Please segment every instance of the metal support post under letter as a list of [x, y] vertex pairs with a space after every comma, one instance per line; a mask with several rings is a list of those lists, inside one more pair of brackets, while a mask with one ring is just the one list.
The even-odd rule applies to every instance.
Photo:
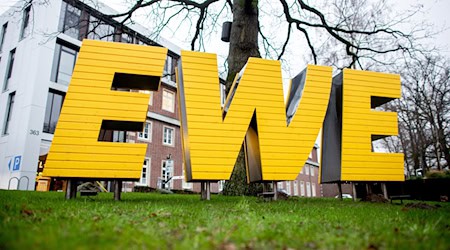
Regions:
[[120, 201], [121, 199], [122, 182], [121, 180], [115, 180], [114, 183], [114, 200], [116, 201]]
[[68, 200], [72, 198], [71, 195], [72, 191], [71, 193], [72, 189], [72, 180], [68, 179], [70, 180], [67, 180], [66, 191], [65, 195], [65, 199]]
[[205, 200], [206, 198], [205, 182], [203, 180], [201, 183], [200, 181], [200, 186], [201, 190], [200, 194], [201, 196], [201, 200]]
[[384, 181], [382, 184], [381, 182], [381, 186], [383, 193], [385, 199], [389, 199], [387, 189], [386, 183]]
[[278, 182], [274, 181], [272, 183], [274, 195], [273, 198], [275, 200], [277, 200], [278, 192], [277, 187], [277, 183]]
[[65, 198], [68, 199], [72, 199], [76, 198], [77, 189], [76, 180], [70, 179], [68, 179], [67, 182]]
[[211, 193], [210, 186], [210, 181], [208, 181], [205, 183], [206, 187], [206, 200], [210, 200]]
[[356, 187], [354, 182], [352, 182], [353, 196], [353, 201], [357, 201], [357, 196]]
[[343, 200], [342, 187], [341, 182], [338, 182], [337, 185], [338, 185], [339, 197], [340, 200]]

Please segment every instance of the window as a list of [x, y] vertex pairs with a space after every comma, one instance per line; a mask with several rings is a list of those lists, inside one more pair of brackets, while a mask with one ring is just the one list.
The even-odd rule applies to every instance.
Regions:
[[298, 183], [296, 179], [294, 182], [293, 189], [294, 187], [294, 195], [297, 196], [298, 196]]
[[8, 134], [9, 130], [9, 125], [12, 118], [12, 113], [14, 105], [15, 99], [15, 92], [13, 92], [9, 94], [8, 103], [7, 105], [5, 121], [3, 129], [3, 135], [4, 135]]
[[283, 184], [280, 180], [278, 183], [277, 181], [277, 189], [280, 190], [283, 188]]
[[114, 34], [115, 30], [114, 27], [97, 18], [91, 16], [89, 25], [88, 38], [91, 39], [106, 41], [113, 41], [114, 39]]
[[146, 122], [144, 126], [143, 131], [138, 133], [138, 139], [143, 140], [151, 141], [152, 133], [152, 123], [150, 122]]
[[74, 49], [65, 46], [57, 43], [56, 47], [54, 60], [55, 60], [52, 73], [52, 81], [68, 86], [70, 82], [73, 71], [75, 64], [78, 52]]
[[43, 132], [49, 133], [53, 134], [55, 131], [56, 125], [58, 121], [61, 110], [65, 95], [65, 93], [57, 91], [50, 89], [48, 95], [46, 109], [44, 121]]
[[138, 183], [136, 184], [140, 185], [143, 185], [148, 186], [148, 181], [150, 176], [149, 172], [150, 168], [150, 160], [147, 158], [146, 158], [143, 163], [142, 172], [141, 171], [141, 176]]
[[133, 36], [131, 34], [124, 32], [121, 35], [121, 42], [124, 43], [133, 43]]
[[309, 175], [309, 167], [310, 166], [306, 165], [303, 167], [305, 170], [305, 174], [308, 175]]
[[310, 166], [310, 172], [311, 176], [314, 176], [314, 171], [315, 173], [314, 169], [315, 171], [314, 166]]
[[114, 129], [112, 137], [113, 139], [112, 143], [113, 142], [126, 142], [126, 131], [124, 131], [115, 130]]
[[163, 77], [168, 80], [170, 80], [174, 82], [176, 81], [175, 70], [176, 65], [177, 61], [175, 58], [169, 55], [168, 54], [164, 68], [164, 70]]
[[312, 196], [315, 197], [316, 197], [316, 188], [315, 183], [312, 183]]
[[291, 185], [290, 181], [286, 181], [286, 190], [287, 194], [289, 194], [290, 196], [291, 192]]
[[115, 130], [109, 130], [101, 129], [99, 134], [98, 141], [114, 142], [118, 142], [122, 143], [127, 141], [127, 131]]
[[305, 189], [304, 182], [304, 181], [300, 181], [300, 193], [303, 198], [305, 195], [305, 190], [304, 187]]
[[311, 197], [311, 187], [310, 182], [307, 182], [306, 185], [306, 189], [307, 197]]
[[71, 37], [76, 39], [80, 39], [80, 28], [81, 14], [81, 10], [71, 5], [64, 2], [63, 1], [62, 10], [64, 17], [62, 31], [65, 34]]
[[10, 51], [9, 57], [9, 61], [7, 67], [7, 73], [5, 77], [5, 81], [3, 89], [4, 91], [8, 89], [8, 85], [11, 77], [12, 75], [14, 63], [15, 57], [15, 49], [14, 49]]
[[175, 132], [173, 128], [168, 127], [164, 126], [163, 129], [163, 145], [174, 146], [174, 134]]
[[22, 38], [21, 39], [26, 37], [29, 35], [31, 28], [30, 30], [30, 25], [31, 5], [30, 5], [24, 9], [23, 16], [23, 21], [20, 38]]
[[162, 161], [161, 176], [161, 189], [171, 189], [173, 183], [171, 179], [172, 179], [173, 173], [173, 160], [164, 160]]
[[174, 112], [175, 100], [175, 96], [173, 92], [169, 91], [164, 89], [163, 92], [162, 109], [170, 112]]
[[5, 23], [2, 27], [0, 38], [0, 51], [1, 53], [2, 49], [5, 39], [7, 28], [8, 23]]

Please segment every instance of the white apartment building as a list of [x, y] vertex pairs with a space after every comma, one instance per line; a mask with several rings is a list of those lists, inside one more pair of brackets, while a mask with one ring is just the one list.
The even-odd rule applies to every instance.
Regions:
[[[153, 128], [161, 128], [160, 138], [154, 147], [160, 150], [155, 158], [148, 149], [143, 166], [142, 178], [138, 183], [150, 186], [150, 173], [159, 177], [167, 174], [168, 169], [164, 168], [167, 155], [173, 155], [174, 168], [172, 174], [182, 175], [181, 142], [177, 145], [173, 143], [179, 135], [179, 121], [176, 109], [176, 86], [173, 75], [180, 49], [164, 39], [160, 39], [156, 42], [146, 38], [152, 33], [139, 25], [122, 26], [119, 22], [107, 18], [104, 14], [113, 14], [114, 10], [97, 2], [94, 7], [75, 0], [52, 0], [45, 4], [32, 3], [23, 7], [24, 0], [0, 16], [0, 189], [34, 190], [37, 171], [42, 168], [51, 143], [62, 105], [71, 77], [78, 51], [84, 38], [149, 45], [163, 46], [169, 49], [168, 58], [160, 91], [154, 93], [150, 101], [147, 122], [143, 133], [132, 133], [128, 135], [122, 131], [103, 131], [102, 136], [112, 141], [133, 141], [147, 143], [152, 141], [150, 137]], [[173, 184], [181, 189], [182, 179]], [[156, 99], [162, 102], [155, 106]], [[91, 4], [95, 1], [87, 1]]]

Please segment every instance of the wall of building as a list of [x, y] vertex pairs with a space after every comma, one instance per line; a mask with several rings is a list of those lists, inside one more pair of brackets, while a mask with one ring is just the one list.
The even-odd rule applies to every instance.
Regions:
[[[18, 2], [18, 7], [14, 7], [0, 17], [0, 28], [5, 22], [9, 22], [0, 58], [0, 86], [2, 90], [7, 69], [9, 53], [12, 49], [16, 49], [13, 72], [7, 89], [0, 93], [0, 129], [4, 129], [8, 98], [11, 93], [15, 92], [15, 101], [9, 126], [9, 133], [4, 135], [4, 132], [0, 130], [0, 189], [17, 189], [17, 180], [23, 177], [29, 180], [28, 186], [23, 183], [19, 188], [23, 189], [34, 190], [34, 182], [38, 165], [39, 156], [47, 153], [53, 139], [53, 134], [43, 132], [43, 126], [49, 88], [63, 93], [67, 92], [68, 87], [52, 81], [52, 69], [58, 59], [55, 55], [58, 41], [76, 48], [81, 46], [81, 41], [62, 33], [58, 32], [61, 27], [61, 13], [62, 1], [52, 1], [47, 5], [35, 5], [31, 7], [30, 30], [29, 35], [20, 40], [21, 28], [23, 24], [23, 14], [16, 9], [21, 9], [23, 2]], [[170, 154], [175, 163], [174, 175], [182, 176], [181, 142], [177, 108], [176, 87], [174, 83], [165, 81], [169, 84], [161, 84], [161, 89], [168, 89], [175, 93], [175, 105], [174, 112], [169, 112], [161, 109], [162, 97], [162, 91], [155, 92], [149, 111], [148, 120], [152, 122], [152, 140], [149, 144], [147, 155], [151, 164], [149, 186], [156, 186], [157, 179], [160, 175], [162, 162]], [[171, 146], [162, 146], [162, 130], [164, 126], [169, 126], [175, 129], [175, 144]], [[164, 39], [164, 43], [170, 47], [172, 56], [179, 52], [179, 48]], [[20, 160], [20, 169], [12, 170], [10, 166], [18, 156]], [[172, 182], [174, 188], [181, 189], [182, 185], [182, 180], [176, 180]], [[133, 25], [133, 35], [137, 31], [142, 32], [146, 30], [137, 25]], [[101, 10], [111, 13], [111, 9], [101, 5]], [[139, 43], [143, 42], [142, 38], [149, 34], [140, 34]], [[138, 134], [134, 133], [134, 142], [141, 142], [136, 138]], [[18, 178], [13, 179], [10, 188], [7, 184], [11, 178]], [[85, 7], [82, 12], [88, 11], [90, 7]], [[133, 141], [132, 135], [128, 141]]]
[[[0, 71], [0, 84], [3, 90], [0, 95], [0, 123], [1, 127], [0, 136], [0, 189], [17, 189], [17, 179], [22, 180], [19, 189], [34, 190], [34, 184], [41, 142], [45, 137], [42, 132], [48, 90], [50, 83], [50, 74], [53, 60], [54, 40], [40, 34], [52, 31], [57, 29], [60, 5], [56, 3], [48, 6], [35, 6], [31, 9], [30, 26], [30, 33], [24, 38], [20, 38], [23, 22], [23, 13], [14, 8], [0, 17], [0, 25], [9, 22], [1, 54]], [[4, 133], [8, 96], [15, 91], [15, 101], [8, 133]], [[15, 48], [16, 51], [12, 74], [7, 89], [3, 91], [10, 51]], [[11, 170], [10, 162], [20, 158], [20, 165], [18, 170]]]

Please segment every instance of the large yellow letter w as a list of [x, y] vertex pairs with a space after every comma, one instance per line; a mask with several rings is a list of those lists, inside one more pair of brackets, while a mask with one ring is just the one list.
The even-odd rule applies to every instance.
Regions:
[[182, 51], [181, 71], [179, 77], [179, 87], [184, 151], [187, 180], [214, 180], [229, 179], [243, 141], [245, 142], [248, 181], [293, 180], [299, 173], [314, 145], [315, 140], [322, 125], [331, 89], [331, 67], [317, 66], [310, 66], [297, 77], [292, 80], [291, 89], [287, 103], [285, 105], [282, 84], [281, 69], [279, 61], [250, 58], [247, 64], [236, 78], [223, 109], [221, 106], [216, 56], [212, 54]]

